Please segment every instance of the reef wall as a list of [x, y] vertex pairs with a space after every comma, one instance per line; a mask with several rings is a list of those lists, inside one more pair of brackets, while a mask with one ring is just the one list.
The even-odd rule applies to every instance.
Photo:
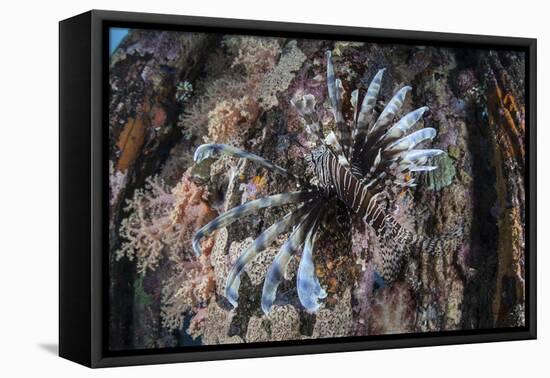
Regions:
[[[255, 37], [138, 30], [131, 30], [111, 57], [109, 77], [110, 271], [109, 299], [110, 317], [109, 347], [113, 350], [350, 336], [520, 326], [525, 324], [525, 257], [525, 56], [522, 52]], [[247, 161], [224, 157], [193, 163], [193, 152], [201, 143], [227, 143], [262, 156], [300, 176], [305, 176], [307, 133], [289, 100], [300, 94], [315, 94], [323, 123], [330, 119], [327, 101], [325, 51], [332, 50], [335, 67], [347, 93], [359, 86], [365, 88], [379, 68], [387, 68], [380, 95], [385, 104], [402, 84], [414, 87], [401, 110], [403, 114], [426, 104], [431, 110], [423, 117], [423, 125], [435, 128], [438, 134], [432, 145], [448, 153], [437, 158], [438, 170], [422, 175], [417, 186], [401, 193], [398, 201], [389, 205], [396, 218], [411, 230], [434, 236], [460, 227], [464, 236], [458, 248], [437, 258], [420, 253], [409, 260], [395, 283], [378, 289], [372, 277], [381, 251], [372, 230], [354, 218], [350, 224], [338, 223], [339, 213], [326, 214], [314, 257], [317, 275], [328, 295], [317, 314], [309, 314], [300, 307], [294, 280], [300, 256], [291, 261], [272, 312], [265, 316], [260, 309], [261, 286], [268, 266], [284, 239], [279, 240], [248, 265], [241, 281], [239, 305], [234, 311], [223, 295], [227, 272], [240, 253], [261, 231], [285, 214], [287, 208], [276, 208], [238, 222], [211, 235], [202, 245], [203, 253], [199, 258], [192, 252], [191, 239], [196, 230], [226, 210], [256, 198], [293, 189], [292, 184]]]

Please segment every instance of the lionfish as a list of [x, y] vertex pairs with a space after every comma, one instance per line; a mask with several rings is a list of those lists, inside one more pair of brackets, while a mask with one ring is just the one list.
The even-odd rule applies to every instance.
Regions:
[[329, 199], [337, 198], [350, 214], [354, 213], [374, 230], [382, 247], [381, 263], [376, 274], [386, 285], [395, 280], [403, 263], [413, 250], [420, 249], [434, 255], [444, 251], [446, 241], [456, 236], [450, 234], [435, 239], [412, 232], [401, 225], [386, 207], [384, 201], [392, 187], [405, 188], [415, 186], [414, 173], [433, 171], [438, 167], [428, 164], [431, 158], [443, 154], [443, 150], [417, 148], [422, 142], [431, 141], [436, 135], [436, 129], [428, 127], [412, 131], [428, 108], [423, 106], [403, 116], [398, 122], [393, 122], [411, 88], [407, 85], [398, 90], [380, 113], [376, 107], [385, 69], [380, 69], [373, 78], [359, 106], [359, 90], [354, 90], [350, 97], [353, 115], [350, 121], [344, 119], [342, 107], [345, 92], [341, 80], [335, 76], [331, 51], [326, 51], [328, 96], [335, 129], [324, 136], [323, 125], [316, 110], [316, 98], [310, 93], [290, 101], [300, 116], [316, 146], [305, 157], [316, 178], [309, 182], [259, 156], [225, 144], [203, 144], [195, 151], [194, 160], [199, 162], [218, 153], [249, 160], [273, 172], [295, 181], [301, 190], [273, 195], [251, 201], [225, 212], [200, 229], [193, 238], [193, 248], [199, 255], [201, 239], [241, 218], [255, 213], [262, 209], [293, 204], [296, 208], [262, 232], [240, 256], [230, 270], [226, 281], [225, 296], [233, 306], [237, 307], [240, 277], [246, 265], [273, 242], [279, 235], [290, 232], [267, 271], [263, 286], [261, 306], [264, 313], [268, 314], [275, 300], [277, 290], [292, 256], [301, 249], [301, 257], [297, 273], [297, 291], [300, 302], [309, 313], [319, 310], [321, 300], [327, 295], [317, 278], [313, 259], [315, 241], [319, 231], [319, 219], [328, 206], [335, 206]]

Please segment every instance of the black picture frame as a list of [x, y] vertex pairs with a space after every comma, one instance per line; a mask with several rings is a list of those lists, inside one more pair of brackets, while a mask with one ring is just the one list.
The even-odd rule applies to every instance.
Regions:
[[[183, 16], [93, 10], [60, 22], [59, 85], [60, 89], [59, 106], [60, 127], [59, 146], [60, 192], [59, 259], [59, 356], [90, 367], [101, 367], [288, 355], [394, 348], [534, 339], [536, 335], [536, 82], [537, 47], [536, 39], [365, 28]], [[106, 108], [105, 84], [107, 76], [106, 29], [110, 26], [152, 28], [164, 30], [190, 30], [280, 36], [289, 35], [310, 38], [346, 39], [453, 46], [467, 46], [520, 49], [527, 53], [526, 110], [527, 136], [526, 171], [526, 218], [529, 222], [526, 226], [526, 327], [518, 328], [445, 332], [420, 334], [317, 340], [306, 342], [265, 343], [212, 347], [196, 350], [169, 349], [120, 352], [109, 352], [105, 346], [105, 330], [107, 298], [105, 290], [108, 271], [104, 264], [106, 251], [106, 204], [108, 205], [108, 184], [105, 179], [107, 166], [105, 147], [107, 134], [105, 126]]]

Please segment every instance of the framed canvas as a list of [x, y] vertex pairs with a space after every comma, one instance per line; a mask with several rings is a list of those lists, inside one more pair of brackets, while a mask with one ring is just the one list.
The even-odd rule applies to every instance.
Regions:
[[531, 39], [101, 11], [93, 11], [60, 22], [60, 356], [88, 366], [98, 367], [528, 339], [536, 338], [536, 40]]

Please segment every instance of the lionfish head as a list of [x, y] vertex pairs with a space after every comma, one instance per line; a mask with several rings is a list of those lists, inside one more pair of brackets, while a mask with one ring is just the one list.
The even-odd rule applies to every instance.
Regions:
[[327, 151], [327, 149], [325, 145], [321, 145], [312, 149], [310, 153], [306, 155], [306, 160], [309, 166], [315, 171], [316, 171], [318, 166], [322, 163], [320, 163], [321, 158]]

